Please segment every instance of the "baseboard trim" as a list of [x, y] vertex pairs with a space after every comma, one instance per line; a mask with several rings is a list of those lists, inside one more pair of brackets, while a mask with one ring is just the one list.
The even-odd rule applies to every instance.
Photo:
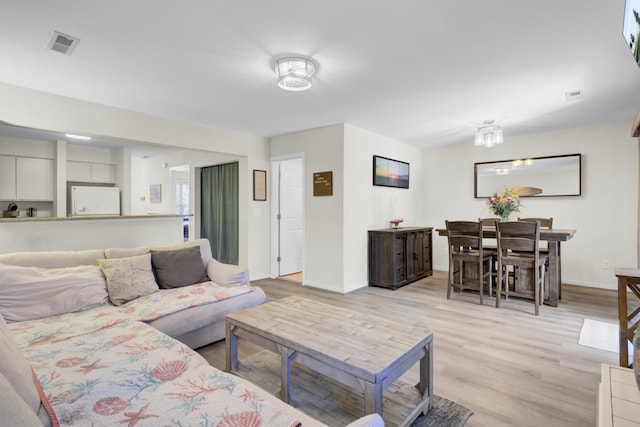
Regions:
[[304, 286], [308, 286], [316, 288], [333, 292], [343, 294], [345, 293], [343, 288], [318, 282], [308, 281], [304, 281], [306, 282], [302, 285]]
[[[568, 280], [563, 280], [563, 284], [570, 285], [601, 289], [610, 290], [617, 290], [617, 285], [613, 284], [606, 283], [586, 282], [582, 281]], [[448, 266], [434, 266], [433, 269], [439, 271], [448, 272]]]

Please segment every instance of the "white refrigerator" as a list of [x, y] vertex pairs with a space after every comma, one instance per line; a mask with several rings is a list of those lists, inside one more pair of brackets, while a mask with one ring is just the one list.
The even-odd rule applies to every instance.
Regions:
[[71, 186], [71, 216], [100, 215], [120, 215], [120, 191], [118, 187], [79, 186]]

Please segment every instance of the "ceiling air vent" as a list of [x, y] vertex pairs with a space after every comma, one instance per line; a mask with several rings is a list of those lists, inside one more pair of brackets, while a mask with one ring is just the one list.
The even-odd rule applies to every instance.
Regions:
[[50, 40], [47, 46], [48, 49], [68, 55], [71, 55], [76, 47], [80, 40], [80, 39], [61, 33], [54, 31]]

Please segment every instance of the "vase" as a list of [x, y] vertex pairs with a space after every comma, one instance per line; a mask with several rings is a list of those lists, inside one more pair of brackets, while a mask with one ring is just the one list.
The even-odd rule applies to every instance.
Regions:
[[500, 216], [501, 220], [501, 222], [505, 222], [509, 221], [509, 214], [505, 214], [507, 215], [502, 215]]

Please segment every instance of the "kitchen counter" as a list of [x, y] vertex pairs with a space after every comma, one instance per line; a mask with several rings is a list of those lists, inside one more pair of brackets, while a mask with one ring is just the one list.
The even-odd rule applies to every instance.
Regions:
[[4, 217], [0, 218], [0, 222], [36, 222], [59, 221], [74, 221], [97, 220], [111, 220], [134, 219], [165, 218], [182, 218], [186, 216], [193, 216], [191, 215], [161, 214], [147, 214], [145, 215], [96, 215], [78, 216], [56, 217]]

